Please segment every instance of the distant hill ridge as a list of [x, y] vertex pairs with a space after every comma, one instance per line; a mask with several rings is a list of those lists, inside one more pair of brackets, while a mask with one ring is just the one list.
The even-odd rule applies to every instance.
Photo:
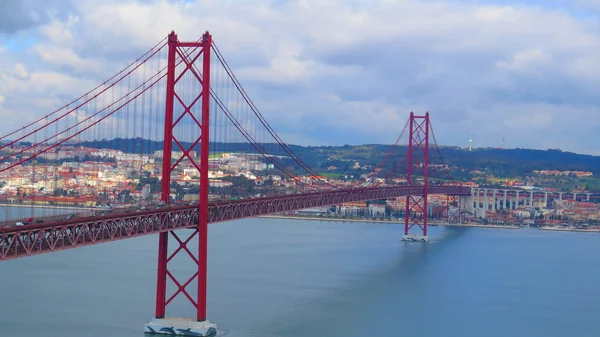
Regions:
[[[534, 170], [566, 170], [589, 171], [596, 175], [600, 175], [600, 156], [595, 156], [555, 150], [477, 148], [470, 151], [457, 147], [446, 146], [440, 148], [440, 153], [444, 163], [453, 166], [457, 166], [466, 170], [492, 170], [502, 175], [520, 175], [530, 173]], [[362, 166], [377, 166], [389, 150], [391, 145], [369, 144], [365, 145], [319, 146], [306, 146], [290, 145], [290, 147], [302, 160], [315, 169], [321, 171], [336, 167], [335, 171], [351, 171], [355, 161]], [[107, 149], [115, 149], [131, 153], [143, 153], [150, 154], [163, 149], [163, 142], [137, 138], [124, 139], [117, 138], [112, 140], [90, 141], [78, 142], [82, 146]], [[220, 152], [256, 152], [250, 143], [211, 143], [211, 149]], [[390, 170], [406, 154], [407, 146], [398, 146], [393, 151], [383, 168]], [[430, 163], [437, 164], [442, 162], [436, 149], [430, 147]], [[274, 148], [274, 144], [263, 144], [265, 149]], [[189, 147], [191, 143], [182, 143], [185, 148]], [[284, 154], [282, 150], [275, 154]], [[405, 171], [404, 167], [400, 167], [400, 171]], [[199, 145], [194, 149], [199, 152]]]

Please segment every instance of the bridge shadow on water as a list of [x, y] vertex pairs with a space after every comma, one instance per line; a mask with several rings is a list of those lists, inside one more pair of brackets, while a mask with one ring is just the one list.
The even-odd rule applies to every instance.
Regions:
[[454, 250], [472, 229], [468, 228], [435, 228], [430, 243], [408, 242], [398, 241], [398, 248], [394, 258], [346, 282], [327, 295], [304, 301], [294, 303], [293, 312], [279, 315], [276, 320], [260, 328], [260, 336], [322, 336], [333, 337], [374, 336], [430, 336], [424, 328], [431, 321], [427, 314], [430, 301], [424, 294], [435, 292], [436, 287], [443, 286], [443, 280], [430, 278], [432, 270], [438, 268], [441, 259], [448, 250]]

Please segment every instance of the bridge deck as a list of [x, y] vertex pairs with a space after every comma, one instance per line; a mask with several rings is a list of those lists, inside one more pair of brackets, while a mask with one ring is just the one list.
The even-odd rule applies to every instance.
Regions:
[[[0, 261], [83, 246], [124, 239], [167, 231], [195, 227], [198, 216], [198, 204], [173, 207], [167, 206], [157, 209], [84, 218], [75, 218], [71, 220], [0, 229]], [[209, 203], [208, 218], [210, 223], [220, 222], [275, 213], [349, 202], [383, 199], [403, 196], [423, 194], [423, 186], [398, 186], [394, 187], [385, 187], [338, 190], [224, 202]], [[471, 189], [467, 187], [451, 186], [435, 186], [429, 188], [428, 194], [471, 195]]]

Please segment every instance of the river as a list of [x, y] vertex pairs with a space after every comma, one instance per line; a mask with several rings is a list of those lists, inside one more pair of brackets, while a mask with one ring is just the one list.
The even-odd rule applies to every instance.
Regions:
[[[210, 225], [209, 243], [208, 318], [219, 325], [219, 334], [234, 337], [314, 336], [341, 337], [389, 336], [428, 337], [526, 336], [531, 337], [597, 336], [600, 292], [600, 234], [542, 231], [534, 229], [430, 228], [431, 243], [401, 242], [402, 226], [394, 224], [306, 221], [256, 218]], [[0, 262], [0, 324], [2, 337], [143, 337], [143, 325], [154, 313], [157, 243], [159, 238], [154, 235], [8, 261]], [[195, 314], [183, 300], [168, 306], [168, 316]], [[174, 273], [192, 273], [188, 259], [181, 253], [172, 263]]]
[[65, 215], [71, 213], [88, 213], [93, 210], [89, 208], [73, 207], [54, 207], [25, 205], [9, 204], [0, 204], [0, 222], [3, 222], [8, 219], [8, 223], [13, 224], [24, 219], [42, 217]]

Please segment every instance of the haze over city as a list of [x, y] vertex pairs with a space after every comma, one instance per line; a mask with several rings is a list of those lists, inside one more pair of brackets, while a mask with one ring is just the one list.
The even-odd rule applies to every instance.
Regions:
[[182, 39], [195, 39], [207, 27], [259, 108], [287, 143], [306, 145], [392, 143], [410, 111], [431, 112], [439, 143], [466, 147], [471, 137], [475, 147], [536, 148], [558, 148], [579, 153], [600, 154], [597, 139], [600, 128], [600, 22], [600, 2], [595, 0], [507, 1], [271, 1], [264, 2], [224, 1], [130, 1], [4, 0], [0, 14], [0, 115], [3, 119], [0, 131], [4, 133], [20, 126], [22, 121], [43, 115], [99, 83], [175, 29]]

